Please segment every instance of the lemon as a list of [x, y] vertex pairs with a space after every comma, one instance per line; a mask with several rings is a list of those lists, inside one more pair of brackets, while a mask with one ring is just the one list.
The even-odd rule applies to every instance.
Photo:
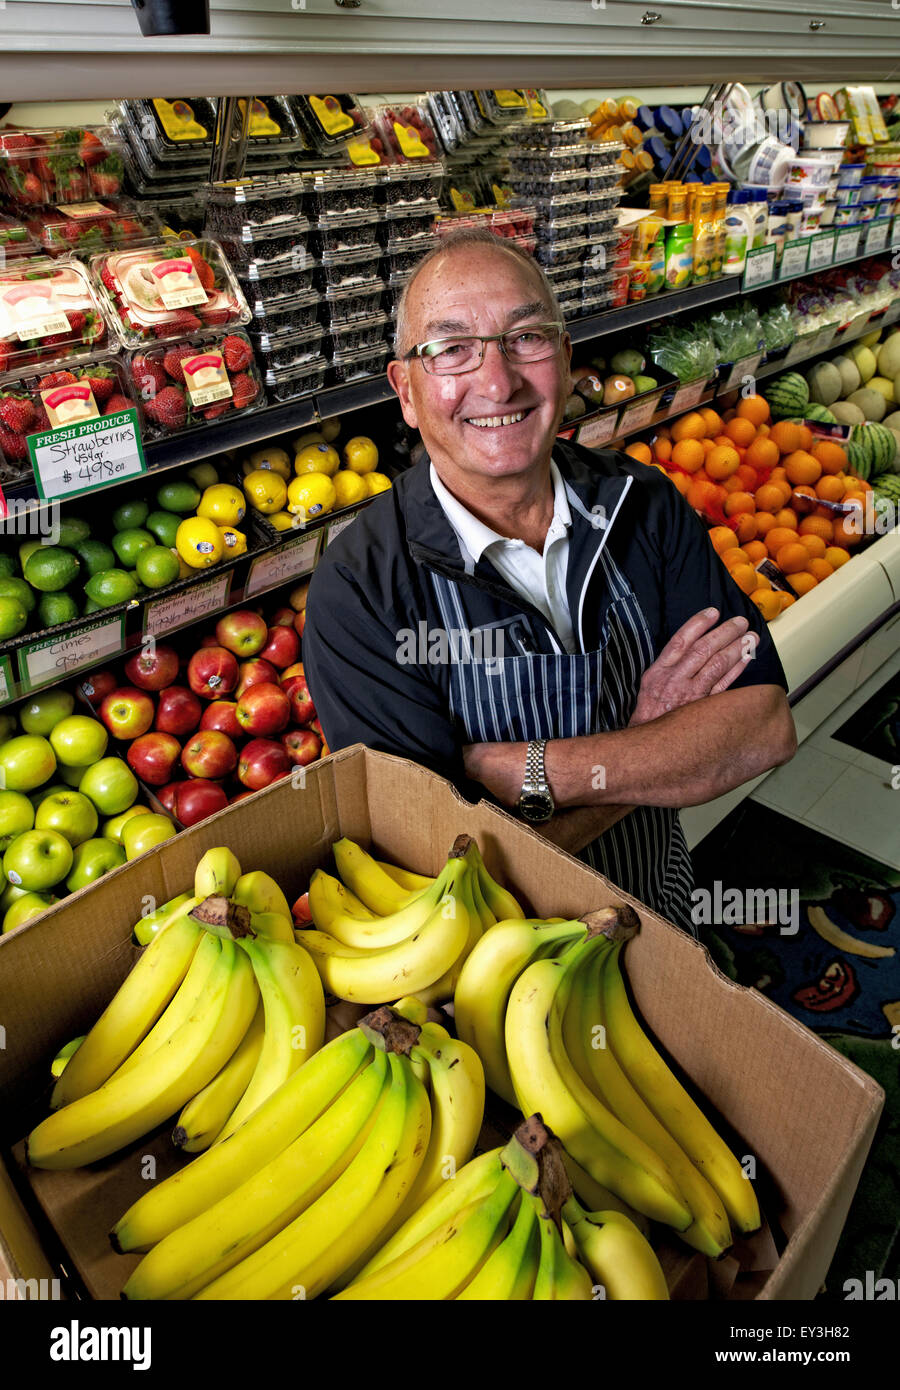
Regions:
[[337, 417], [333, 417], [322, 422], [321, 429], [321, 434], [326, 442], [331, 443], [336, 439], [340, 432], [341, 426], [341, 420]]
[[292, 480], [287, 490], [288, 498], [288, 510], [303, 520], [311, 520], [332, 510], [336, 502], [335, 488], [330, 477], [321, 473], [307, 473]]
[[363, 478], [370, 496], [389, 490], [392, 486], [391, 479], [385, 474], [375, 471], [364, 474]]
[[224, 553], [226, 557], [234, 557], [245, 554], [247, 550], [247, 542], [246, 535], [230, 526], [218, 526], [224, 545]]
[[292, 472], [290, 459], [286, 451], [279, 447], [268, 447], [256, 451], [243, 463], [242, 467], [245, 475], [256, 470], [270, 470], [279, 474], [286, 482], [290, 480]]
[[226, 483], [217, 483], [206, 488], [203, 493], [197, 508], [197, 516], [209, 519], [219, 527], [234, 527], [240, 523], [246, 512], [245, 498], [237, 487]]
[[278, 531], [286, 531], [292, 529], [294, 526], [295, 519], [289, 511], [280, 511], [268, 516], [268, 522]]
[[216, 564], [222, 559], [224, 551], [224, 542], [220, 530], [211, 519], [201, 517], [191, 517], [185, 519], [179, 526], [176, 536], [176, 547], [179, 557], [193, 569], [205, 568]]
[[284, 509], [288, 493], [286, 482], [277, 473], [270, 469], [258, 469], [245, 476], [243, 487], [247, 499], [256, 510], [268, 515]]
[[338, 470], [340, 466], [340, 459], [336, 450], [329, 444], [323, 442], [318, 444], [310, 444], [301, 449], [296, 453], [294, 461], [294, 471], [299, 476], [309, 473], [321, 473], [332, 477]]
[[339, 470], [332, 479], [337, 507], [345, 507], [360, 502], [368, 497], [369, 493], [364, 478], [350, 470]]
[[325, 435], [320, 431], [308, 431], [294, 438], [292, 445], [295, 453], [312, 444], [326, 443]]
[[377, 468], [378, 460], [378, 449], [372, 440], [365, 436], [357, 436], [348, 440], [344, 447], [344, 465], [348, 469], [361, 474], [370, 472]]

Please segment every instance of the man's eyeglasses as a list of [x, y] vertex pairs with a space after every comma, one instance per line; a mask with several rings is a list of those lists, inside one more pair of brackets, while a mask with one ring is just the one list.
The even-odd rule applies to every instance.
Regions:
[[488, 336], [464, 335], [443, 338], [417, 345], [404, 355], [406, 361], [418, 356], [427, 372], [440, 375], [464, 373], [478, 369], [484, 360], [485, 346], [488, 342], [497, 342], [502, 353], [513, 364], [526, 365], [550, 358], [558, 352], [563, 340], [564, 324], [557, 322], [548, 322], [514, 329], [501, 334]]

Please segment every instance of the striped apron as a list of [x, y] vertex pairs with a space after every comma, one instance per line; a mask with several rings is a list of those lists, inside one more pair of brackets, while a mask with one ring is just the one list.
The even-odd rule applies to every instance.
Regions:
[[[582, 653], [533, 653], [484, 659], [482, 644], [473, 641], [464, 614], [459, 585], [432, 570], [427, 571], [446, 631], [469, 635], [469, 658], [453, 662], [450, 673], [450, 706], [453, 719], [465, 734], [465, 742], [509, 742], [574, 737], [625, 728], [633, 712], [642, 673], [654, 659], [651, 637], [636, 597], [611, 555], [602, 547], [598, 561], [610, 598], [597, 649]], [[658, 913], [696, 935], [690, 915], [693, 868], [676, 809], [640, 805], [582, 850], [578, 857]]]

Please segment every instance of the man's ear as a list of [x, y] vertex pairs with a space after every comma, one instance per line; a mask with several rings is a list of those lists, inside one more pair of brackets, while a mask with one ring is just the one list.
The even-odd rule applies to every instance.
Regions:
[[399, 398], [403, 417], [407, 425], [414, 429], [418, 429], [418, 420], [416, 411], [411, 399], [408, 364], [396, 359], [389, 362], [387, 368], [388, 381]]
[[565, 368], [565, 377], [567, 388], [567, 392], [570, 394], [573, 388], [573, 383], [571, 375], [571, 363], [573, 351], [572, 342], [568, 332], [563, 336], [563, 349]]

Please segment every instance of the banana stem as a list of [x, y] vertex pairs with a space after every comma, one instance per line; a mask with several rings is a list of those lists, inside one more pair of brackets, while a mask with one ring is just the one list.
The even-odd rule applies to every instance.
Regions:
[[189, 915], [203, 926], [205, 930], [221, 939], [234, 941], [244, 937], [253, 937], [257, 934], [252, 929], [250, 909], [221, 895], [211, 895], [195, 907]]
[[612, 942], [627, 942], [640, 930], [640, 919], [634, 909], [628, 904], [609, 906], [586, 914], [579, 919], [588, 927], [587, 939], [602, 935]]
[[421, 1030], [419, 1026], [401, 1015], [388, 1005], [382, 1005], [360, 1019], [357, 1025], [378, 1050], [409, 1056], [418, 1041]]
[[558, 1139], [543, 1122], [539, 1114], [533, 1114], [521, 1123], [500, 1155], [501, 1163], [525, 1191], [539, 1199], [547, 1214], [562, 1232], [562, 1208], [573, 1197], [572, 1189], [564, 1163], [562, 1147]]

